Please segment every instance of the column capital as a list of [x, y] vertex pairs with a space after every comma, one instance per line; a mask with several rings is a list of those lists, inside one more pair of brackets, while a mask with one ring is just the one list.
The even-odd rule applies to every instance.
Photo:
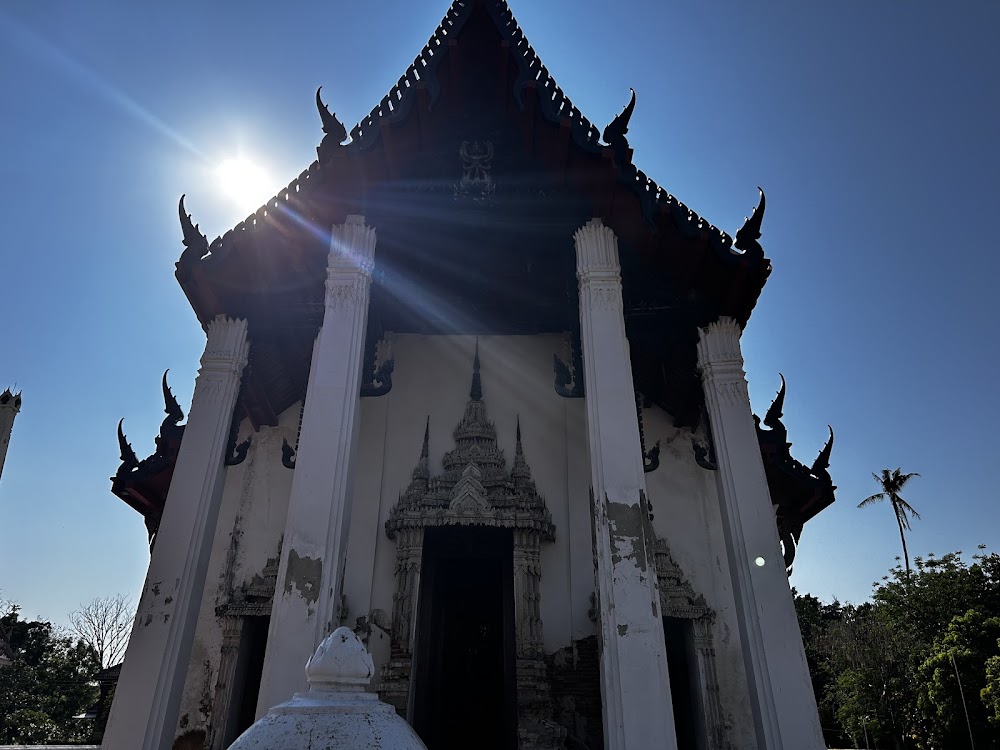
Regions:
[[325, 286], [327, 307], [337, 311], [348, 306], [354, 306], [366, 297], [374, 264], [374, 257], [376, 242], [376, 230], [366, 225], [362, 215], [348, 215], [344, 224], [331, 227], [331, 241]]
[[369, 275], [373, 269], [376, 240], [376, 230], [366, 225], [364, 216], [353, 214], [347, 216], [344, 223], [331, 227], [331, 240], [328, 261], [328, 276], [335, 272], [347, 272], [354, 271]]
[[739, 325], [733, 318], [723, 316], [718, 320], [699, 330], [698, 356], [700, 364], [736, 364], [741, 368], [743, 364], [740, 342], [742, 330]]
[[620, 269], [617, 237], [609, 227], [605, 226], [600, 218], [593, 218], [574, 233], [577, 261], [577, 276], [581, 283], [604, 279], [617, 281], [620, 277]]
[[248, 324], [246, 319], [238, 318], [230, 318], [220, 313], [206, 327], [207, 339], [206, 346], [201, 361], [203, 366], [219, 363], [230, 363], [237, 366], [242, 370], [247, 361], [249, 351]]

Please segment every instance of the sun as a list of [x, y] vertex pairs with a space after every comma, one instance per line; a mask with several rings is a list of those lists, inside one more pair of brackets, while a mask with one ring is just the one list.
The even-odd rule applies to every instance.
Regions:
[[214, 170], [220, 189], [243, 210], [249, 213], [263, 205], [268, 199], [269, 181], [267, 173], [258, 165], [242, 155], [221, 162]]

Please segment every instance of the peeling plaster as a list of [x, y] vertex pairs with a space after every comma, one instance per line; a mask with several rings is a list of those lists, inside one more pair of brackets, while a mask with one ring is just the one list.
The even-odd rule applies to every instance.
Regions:
[[300, 557], [297, 551], [293, 549], [289, 553], [286, 577], [284, 588], [285, 594], [292, 594], [293, 588], [297, 588], [300, 594], [307, 604], [315, 604], [318, 600], [322, 578], [323, 563], [321, 559], [304, 556]]
[[647, 573], [647, 559], [644, 541], [644, 525], [642, 517], [642, 510], [644, 503], [644, 494], [640, 489], [640, 499], [638, 505], [610, 501], [606, 493], [606, 509], [610, 531], [613, 536], [612, 563], [616, 568], [623, 559], [633, 560], [640, 573]]

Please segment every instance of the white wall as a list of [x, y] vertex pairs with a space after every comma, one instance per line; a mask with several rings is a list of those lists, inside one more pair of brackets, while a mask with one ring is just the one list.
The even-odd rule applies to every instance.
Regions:
[[[731, 726], [731, 738], [737, 747], [754, 747], [755, 741], [748, 692], [722, 526], [715, 473], [699, 466], [694, 458], [691, 430], [673, 427], [673, 418], [659, 407], [643, 408], [643, 419], [647, 451], [660, 439], [660, 467], [646, 475], [647, 489], [654, 516], [653, 526], [658, 536], [667, 542], [673, 558], [696, 593], [704, 596], [706, 603], [716, 614], [713, 630], [723, 718]], [[704, 433], [697, 436], [704, 444]]]
[[[565, 337], [560, 335], [486, 336], [479, 338], [483, 397], [510, 469], [514, 454], [517, 418], [520, 414], [523, 448], [534, 479], [556, 524], [556, 543], [542, 545], [541, 613], [544, 623], [544, 647], [549, 652], [568, 645], [572, 639], [595, 633], [587, 614], [594, 585], [589, 500], [589, 466], [582, 400], [561, 398], [554, 390], [553, 354], [565, 357]], [[347, 624], [355, 627], [358, 617], [373, 617], [388, 628], [394, 590], [395, 545], [385, 536], [384, 523], [410, 479], [420, 453], [426, 419], [430, 415], [430, 467], [432, 475], [442, 472], [442, 455], [454, 447], [453, 432], [468, 402], [476, 337], [399, 334], [391, 336], [395, 368], [392, 391], [382, 398], [363, 399], [357, 475], [345, 580], [349, 612]], [[376, 662], [376, 675], [389, 654], [389, 635], [375, 628], [369, 645]]]
[[[179, 716], [178, 733], [206, 726], [218, 676], [222, 642], [221, 620], [216, 616], [216, 607], [227, 602], [227, 591], [250, 581], [262, 571], [268, 559], [276, 556], [284, 529], [293, 472], [281, 465], [281, 445], [284, 437], [294, 446], [301, 406], [297, 404], [280, 415], [278, 427], [263, 427], [253, 435], [250, 449], [244, 463], [226, 468], [226, 479], [200, 613]], [[253, 432], [247, 420], [241, 426], [238, 443]]]

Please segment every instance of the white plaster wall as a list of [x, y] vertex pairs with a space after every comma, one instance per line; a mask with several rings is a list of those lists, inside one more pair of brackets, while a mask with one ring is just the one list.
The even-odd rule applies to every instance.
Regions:
[[[383, 524], [409, 482], [420, 453], [426, 419], [430, 416], [429, 460], [432, 475], [441, 473], [443, 454], [454, 447], [453, 430], [461, 419], [469, 396], [476, 337], [397, 334], [390, 336], [395, 365], [392, 390], [384, 397], [362, 399], [358, 459], [344, 587], [348, 608], [346, 624], [356, 628], [359, 618], [369, 618], [375, 623], [368, 646], [376, 662], [376, 676], [388, 658], [390, 622], [394, 589], [395, 544], [386, 537]], [[589, 499], [589, 469], [583, 399], [565, 399], [554, 392], [553, 355], [567, 356], [565, 336], [559, 335], [485, 336], [479, 338], [483, 397], [510, 469], [514, 454], [517, 418], [520, 414], [523, 449], [533, 477], [556, 525], [556, 542], [542, 546], [541, 612], [544, 624], [544, 646], [548, 653], [569, 645], [570, 641], [596, 632], [587, 615], [594, 584]]]
[[659, 467], [646, 475], [647, 489], [654, 516], [653, 526], [658, 536], [667, 542], [673, 558], [696, 593], [704, 596], [707, 605], [717, 613], [713, 629], [723, 720], [730, 725], [730, 735], [735, 747], [754, 747], [756, 742], [749, 702], [749, 697], [721, 519], [715, 473], [699, 466], [694, 457], [691, 430], [673, 427], [673, 418], [658, 406], [642, 409], [647, 451], [659, 440], [661, 446]]
[[255, 434], [246, 419], [241, 426], [237, 443], [253, 433], [251, 445], [244, 463], [227, 468], [220, 510], [192, 652], [184, 688], [177, 733], [207, 727], [217, 680], [222, 644], [221, 620], [216, 616], [216, 607], [227, 602], [227, 591], [248, 582], [261, 572], [268, 559], [276, 556], [284, 529], [293, 472], [281, 465], [281, 447], [283, 438], [294, 446], [301, 406], [297, 403], [282, 414], [277, 427], [263, 427]]

